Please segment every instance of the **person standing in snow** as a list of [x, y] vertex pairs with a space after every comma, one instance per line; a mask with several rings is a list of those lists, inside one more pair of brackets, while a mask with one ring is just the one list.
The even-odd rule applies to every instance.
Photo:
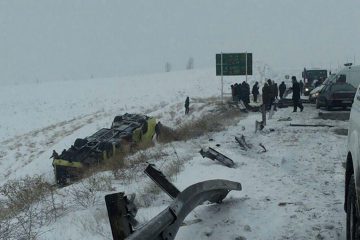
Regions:
[[300, 97], [301, 96], [300, 87], [299, 83], [297, 81], [295, 76], [292, 76], [292, 82], [293, 84], [292, 89], [293, 93], [292, 98], [294, 107], [293, 112], [297, 112], [297, 107], [299, 107], [301, 112], [302, 112], [304, 108], [301, 102]]
[[279, 91], [280, 99], [283, 99], [284, 94], [286, 90], [286, 86], [284, 82], [284, 80], [279, 86]]
[[269, 108], [270, 100], [270, 92], [268, 83], [265, 82], [265, 83], [262, 89], [262, 97], [263, 105], [264, 105], [266, 110], [270, 109]]
[[269, 96], [268, 109], [270, 110], [274, 102], [275, 96], [273, 83], [271, 79], [268, 79], [268, 98]]
[[242, 100], [246, 107], [250, 102], [250, 86], [244, 81], [243, 80], [242, 87]]
[[232, 100], [235, 101], [235, 94], [234, 85], [231, 85], [231, 88]]
[[244, 95], [243, 91], [243, 88], [241, 83], [240, 82], [237, 86], [237, 96], [239, 103], [243, 98], [243, 93]]
[[253, 98], [255, 103], [257, 103], [257, 98], [259, 94], [259, 89], [258, 82], [256, 82], [253, 87], [252, 90]]
[[189, 103], [190, 105], [189, 97], [187, 97], [185, 101], [185, 114], [188, 114], [189, 112]]
[[158, 140], [160, 136], [161, 132], [161, 125], [162, 127], [160, 120], [155, 126], [156, 140]]

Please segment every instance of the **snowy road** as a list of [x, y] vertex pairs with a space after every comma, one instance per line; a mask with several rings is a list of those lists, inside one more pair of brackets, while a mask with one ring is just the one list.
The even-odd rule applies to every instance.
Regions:
[[[346, 156], [346, 137], [335, 134], [333, 130], [337, 128], [347, 128], [347, 122], [316, 119], [317, 111], [311, 105], [305, 105], [304, 113], [292, 113], [292, 108], [280, 109], [268, 123], [264, 133], [254, 133], [254, 123], [255, 119], [261, 120], [259, 114], [252, 114], [247, 118], [225, 132], [219, 133], [212, 137], [221, 145], [217, 150], [227, 153], [237, 164], [237, 168], [231, 169], [221, 166], [207, 159], [195, 158], [187, 164], [185, 170], [177, 179], [176, 184], [184, 187], [194, 182], [211, 178], [222, 178], [240, 182], [244, 189], [240, 192], [232, 192], [222, 205], [203, 206], [196, 210], [192, 217], [202, 219], [200, 223], [181, 228], [177, 239], [345, 239], [345, 214], [343, 210], [344, 182], [344, 170], [342, 166]], [[290, 122], [277, 120], [289, 116], [293, 119], [290, 123], [324, 123], [337, 126], [333, 128], [323, 127], [289, 127]], [[253, 149], [246, 151], [241, 150], [233, 138], [242, 134], [245, 135], [249, 142], [253, 145]], [[260, 153], [259, 142], [269, 150], [264, 153]]]

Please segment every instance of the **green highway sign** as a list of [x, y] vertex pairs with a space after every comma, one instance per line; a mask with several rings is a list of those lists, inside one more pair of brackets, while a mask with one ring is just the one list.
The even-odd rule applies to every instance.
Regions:
[[[216, 75], [219, 76], [224, 75], [222, 76], [243, 75], [252, 75], [252, 53], [223, 53], [221, 54], [216, 54]], [[247, 73], [246, 70], [246, 65], [247, 67]], [[221, 70], [221, 66], [222, 68], [222, 73]]]

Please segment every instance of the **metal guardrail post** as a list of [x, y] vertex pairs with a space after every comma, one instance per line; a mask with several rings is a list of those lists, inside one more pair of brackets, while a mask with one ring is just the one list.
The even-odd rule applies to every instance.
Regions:
[[130, 235], [133, 231], [130, 218], [135, 216], [130, 216], [130, 209], [128, 209], [128, 200], [123, 191], [118, 193], [110, 194], [105, 196], [105, 200], [112, 232], [113, 238], [115, 240], [123, 240]]

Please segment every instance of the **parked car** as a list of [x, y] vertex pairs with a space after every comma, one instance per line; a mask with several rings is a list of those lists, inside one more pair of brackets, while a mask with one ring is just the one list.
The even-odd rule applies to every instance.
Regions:
[[315, 103], [318, 96], [320, 92], [323, 88], [326, 85], [321, 85], [317, 87], [311, 91], [309, 95], [309, 99], [310, 103]]
[[350, 116], [348, 132], [347, 151], [346, 167], [345, 180], [345, 202], [344, 207], [347, 215], [346, 220], [347, 224], [346, 225], [347, 239], [359, 239], [360, 235], [360, 229], [359, 231], [360, 223], [359, 207], [360, 201], [360, 160], [360, 87], [357, 91], [351, 111]]
[[356, 91], [356, 88], [349, 84], [344, 82], [331, 82], [326, 85], [323, 88], [319, 93], [316, 100], [316, 108], [325, 107], [329, 110], [334, 107], [341, 107], [345, 109], [348, 107], [351, 107], [353, 102]]
[[316, 100], [324, 86], [332, 82], [336, 82], [338, 78], [339, 77], [335, 74], [330, 74], [321, 85], [315, 88], [311, 91], [310, 90], [309, 99], [310, 103], [316, 103]]

